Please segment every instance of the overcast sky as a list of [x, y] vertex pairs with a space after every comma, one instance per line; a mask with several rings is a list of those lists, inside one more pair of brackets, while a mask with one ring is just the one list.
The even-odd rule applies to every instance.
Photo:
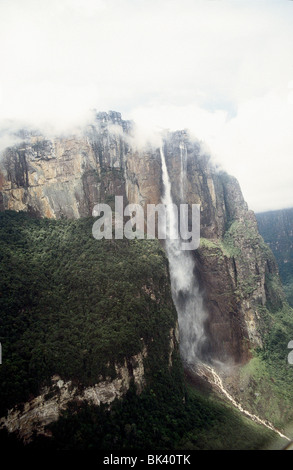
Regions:
[[133, 119], [148, 131], [158, 127], [173, 129], [189, 128], [194, 136], [204, 141], [216, 161], [239, 179], [245, 199], [254, 211], [293, 207], [293, 1], [287, 0], [0, 0], [0, 120], [6, 123], [10, 119], [42, 125], [53, 124], [61, 129], [83, 121], [89, 109], [120, 111], [124, 119]]

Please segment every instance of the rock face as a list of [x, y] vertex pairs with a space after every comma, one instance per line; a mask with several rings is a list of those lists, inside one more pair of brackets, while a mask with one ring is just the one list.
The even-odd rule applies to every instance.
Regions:
[[[201, 204], [201, 247], [194, 252], [197, 274], [203, 293], [208, 314], [206, 329], [209, 339], [209, 353], [216, 359], [243, 362], [249, 359], [249, 349], [262, 344], [260, 331], [261, 309], [269, 301], [277, 307], [282, 303], [282, 295], [275, 291], [270, 280], [273, 276], [278, 284], [278, 270], [272, 254], [259, 236], [255, 216], [247, 207], [236, 179], [215, 169], [207, 156], [203, 154], [199, 144], [191, 140], [186, 131], [165, 134], [163, 139], [167, 165], [172, 187], [174, 203]], [[122, 120], [119, 112], [97, 113], [93, 123], [81, 135], [48, 140], [43, 135], [28, 134], [21, 144], [6, 149], [2, 157], [0, 177], [0, 209], [26, 210], [38, 216], [57, 218], [66, 217], [75, 218], [91, 215], [94, 204], [101, 202], [113, 204], [115, 194], [124, 196], [125, 202], [138, 203], [145, 208], [148, 203], [160, 203], [162, 188], [160, 151], [150, 146], [140, 149], [136, 146], [132, 123]]]
[[[283, 296], [278, 275], [277, 265], [271, 252], [259, 234], [255, 214], [249, 210], [244, 200], [238, 181], [233, 177], [217, 170], [212, 165], [208, 156], [202, 153], [199, 144], [191, 142], [185, 130], [166, 136], [165, 151], [169, 174], [172, 182], [173, 196], [176, 203], [186, 202], [190, 205], [196, 203], [201, 204], [201, 243], [199, 249], [194, 251], [196, 263], [196, 276], [201, 285], [208, 317], [206, 329], [209, 340], [207, 355], [222, 361], [245, 362], [250, 358], [250, 348], [262, 346], [261, 329], [261, 310], [268, 302], [275, 308], [282, 306]], [[276, 288], [271, 285], [273, 278]]]
[[19, 407], [17, 406], [9, 411], [6, 417], [0, 419], [0, 428], [4, 427], [11, 433], [16, 433], [19, 438], [25, 443], [30, 442], [34, 433], [41, 435], [50, 435], [49, 431], [45, 427], [59, 418], [61, 411], [65, 409], [69, 402], [75, 400], [88, 402], [94, 405], [109, 404], [117, 398], [121, 398], [128, 390], [133, 377], [139, 394], [142, 390], [145, 384], [143, 360], [147, 355], [147, 351], [145, 347], [143, 352], [131, 358], [132, 369], [131, 374], [126, 360], [124, 366], [115, 366], [117, 378], [113, 380], [109, 377], [104, 380], [101, 378], [99, 382], [93, 386], [81, 390], [70, 381], [65, 382], [58, 376], [53, 376], [51, 386], [44, 387], [41, 394]]
[[117, 113], [98, 113], [95, 123], [87, 128], [82, 135], [48, 140], [43, 135], [28, 134], [22, 144], [7, 149], [2, 156], [0, 179], [0, 204], [1, 209], [25, 210], [37, 215], [52, 218], [67, 217], [71, 218], [91, 215], [93, 207], [97, 202], [110, 202], [113, 195], [123, 196], [132, 202], [143, 204], [150, 202], [160, 202], [160, 165], [156, 155], [149, 151], [139, 152], [130, 147], [131, 138], [129, 134], [130, 124], [121, 120], [121, 115]]

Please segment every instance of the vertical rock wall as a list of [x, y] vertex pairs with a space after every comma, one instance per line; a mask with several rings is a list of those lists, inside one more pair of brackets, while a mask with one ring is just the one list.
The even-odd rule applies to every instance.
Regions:
[[[278, 277], [278, 272], [274, 258], [259, 236], [255, 216], [247, 207], [236, 179], [215, 169], [207, 155], [202, 154], [200, 145], [190, 139], [186, 131], [165, 134], [164, 139], [164, 149], [175, 203], [201, 204], [201, 247], [194, 252], [197, 275], [200, 282], [209, 316], [206, 327], [210, 339], [207, 353], [220, 360], [246, 361], [249, 357], [250, 348], [262, 344], [260, 331], [261, 309], [269, 299], [277, 306], [282, 304], [282, 297], [267, 281], [268, 275]], [[115, 195], [124, 196], [126, 202], [137, 203], [145, 207], [149, 203], [158, 204], [161, 199], [162, 185], [159, 149], [150, 146], [143, 149], [137, 149], [133, 135], [133, 124], [122, 120], [119, 112], [97, 113], [92, 124], [79, 135], [58, 137], [51, 140], [37, 133], [27, 133], [22, 143], [6, 149], [2, 155], [0, 173], [0, 209], [25, 210], [42, 217], [57, 218], [65, 217], [76, 218], [91, 215], [94, 204], [105, 202], [113, 205]], [[182, 150], [186, 161], [184, 183], [180, 176], [182, 169]], [[184, 202], [182, 198], [182, 184], [184, 184]]]

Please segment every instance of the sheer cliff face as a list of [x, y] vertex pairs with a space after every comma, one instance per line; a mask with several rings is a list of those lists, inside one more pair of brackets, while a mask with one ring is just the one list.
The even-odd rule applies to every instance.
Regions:
[[110, 200], [113, 195], [121, 195], [130, 201], [144, 204], [151, 201], [160, 202], [160, 164], [156, 155], [152, 151], [138, 152], [129, 144], [131, 140], [129, 133], [130, 124], [121, 120], [120, 114], [114, 112], [109, 115], [105, 113], [98, 114], [96, 122], [87, 128], [82, 135], [48, 140], [43, 135], [28, 135], [27, 139], [20, 145], [7, 149], [2, 156], [0, 179], [0, 188], [1, 194], [0, 203], [2, 209], [25, 210], [41, 216], [52, 218], [59, 218], [64, 217], [75, 218], [91, 215], [93, 207], [96, 203]]
[[[202, 289], [209, 318], [206, 325], [207, 335], [209, 339], [208, 354], [222, 361], [245, 362], [250, 358], [250, 348], [262, 346], [262, 329], [261, 312], [263, 307], [277, 308], [281, 306], [283, 299], [276, 262], [270, 250], [264, 243], [258, 231], [255, 215], [249, 210], [244, 200], [238, 181], [233, 177], [225, 173], [216, 171], [206, 155], [202, 154], [199, 144], [191, 143], [186, 132], [175, 132], [166, 140], [165, 149], [175, 199], [178, 204], [183, 199], [190, 204], [198, 202], [201, 206], [201, 245], [194, 253], [197, 275]], [[181, 182], [179, 177], [182, 167], [182, 155], [185, 151], [185, 176]], [[182, 192], [181, 183], [185, 186]]]
[[[164, 149], [175, 202], [201, 203], [201, 247], [194, 252], [197, 271], [209, 316], [206, 327], [210, 341], [209, 352], [212, 356], [221, 360], [233, 359], [238, 362], [248, 360], [250, 347], [261, 346], [260, 322], [261, 308], [268, 300], [276, 305], [283, 301], [267, 281], [268, 277], [277, 276], [277, 269], [274, 259], [259, 235], [254, 214], [248, 210], [237, 181], [232, 177], [216, 171], [210, 163], [208, 157], [201, 154], [200, 146], [190, 140], [187, 132], [177, 132], [164, 135]], [[6, 150], [2, 156], [0, 179], [0, 209], [26, 210], [39, 216], [54, 218], [66, 217], [75, 218], [91, 215], [93, 207], [97, 202], [113, 202], [113, 195], [123, 195], [126, 202], [138, 203], [145, 207], [149, 203], [160, 203], [162, 189], [161, 166], [159, 149], [150, 147], [140, 151], [136, 148], [130, 123], [122, 120], [120, 113], [98, 113], [95, 121], [82, 135], [50, 140], [40, 135], [30, 135], [20, 144]]]

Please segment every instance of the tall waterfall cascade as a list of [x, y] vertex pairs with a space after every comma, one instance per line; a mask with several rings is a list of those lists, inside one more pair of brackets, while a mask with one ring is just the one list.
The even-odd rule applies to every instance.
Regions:
[[[204, 322], [207, 316], [203, 304], [203, 300], [194, 271], [195, 266], [193, 257], [191, 252], [182, 250], [182, 239], [173, 237], [177, 229], [177, 215], [173, 201], [170, 180], [166, 163], [165, 155], [162, 146], [160, 150], [162, 169], [163, 192], [162, 203], [166, 206], [167, 222], [167, 233], [171, 235], [166, 237], [166, 249], [169, 265], [173, 301], [177, 310], [179, 327], [181, 356], [185, 363], [190, 364], [195, 364], [201, 357], [202, 348], [206, 339], [204, 328]], [[186, 165], [187, 151], [183, 142], [180, 146], [180, 157], [181, 161], [180, 178], [179, 177], [181, 202], [184, 203], [184, 186], [186, 179]]]
[[[244, 415], [253, 421], [273, 431], [285, 440], [290, 441], [290, 438], [283, 434], [268, 421], [260, 418], [247, 410], [239, 403], [232, 396], [226, 389], [220, 376], [213, 367], [205, 362], [201, 351], [206, 340], [204, 325], [207, 315], [204, 308], [202, 296], [200, 292], [198, 282], [194, 273], [194, 260], [190, 251], [182, 250], [182, 241], [179, 236], [176, 240], [174, 236], [177, 232], [177, 215], [173, 201], [171, 189], [171, 182], [169, 176], [164, 152], [161, 146], [160, 151], [162, 167], [162, 176], [164, 192], [162, 198], [162, 203], [166, 205], [167, 223], [167, 232], [170, 236], [166, 236], [166, 250], [169, 263], [172, 297], [177, 311], [178, 317], [180, 340], [180, 348], [181, 356], [186, 365], [198, 375], [204, 378], [215, 388], [236, 408]], [[181, 203], [184, 203], [187, 162], [187, 152], [183, 142], [180, 145], [180, 193]]]
[[180, 192], [181, 202], [183, 202], [184, 197], [185, 193], [184, 189], [186, 184], [187, 161], [187, 151], [186, 146], [184, 142], [180, 142], [179, 146], [180, 150], [180, 161], [181, 165], [180, 170]]

